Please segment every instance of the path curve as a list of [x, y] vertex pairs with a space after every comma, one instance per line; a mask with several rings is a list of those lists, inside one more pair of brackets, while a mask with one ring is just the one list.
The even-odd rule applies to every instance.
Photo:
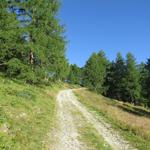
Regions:
[[82, 114], [87, 121], [93, 125], [93, 126], [97, 131], [105, 140], [114, 150], [136, 150], [136, 149], [129, 145], [129, 143], [122, 138], [119, 134], [112, 130], [111, 125], [110, 125], [104, 122], [103, 119], [100, 120], [96, 118], [94, 114], [93, 113], [88, 111], [86, 107], [78, 101], [76, 96], [74, 95], [73, 90], [69, 90], [71, 89], [67, 90], [60, 91], [57, 97], [57, 114], [59, 126], [60, 128], [58, 132], [57, 133], [58, 140], [56, 145], [55, 146], [55, 150], [86, 150], [86, 149], [83, 145], [78, 139], [79, 135], [77, 128], [73, 120], [73, 115], [71, 112], [72, 109], [78, 109]]

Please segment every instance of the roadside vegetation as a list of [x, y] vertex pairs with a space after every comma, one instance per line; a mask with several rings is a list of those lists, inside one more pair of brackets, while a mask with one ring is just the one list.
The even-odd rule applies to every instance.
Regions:
[[92, 127], [92, 125], [87, 123], [84, 127], [85, 128], [80, 128], [81, 139], [80, 140], [84, 142], [84, 144], [85, 142], [87, 146], [87, 150], [92, 150], [90, 149], [95, 150], [101, 150], [99, 149], [106, 150], [112, 150], [112, 149], [109, 145], [103, 138], [103, 137], [98, 134], [96, 130]]
[[[51, 86], [37, 86], [29, 85], [17, 80], [10, 80], [6, 78], [0, 77], [0, 149], [3, 150], [9, 149], [14, 150], [34, 150], [32, 149], [40, 150], [46, 146], [47, 136], [50, 132], [54, 125], [55, 115], [55, 102], [56, 96], [59, 90], [64, 88], [62, 85], [58, 84]], [[50, 144], [50, 139], [48, 139], [48, 144]]]
[[80, 134], [79, 139], [80, 142], [83, 143], [83, 148], [84, 146], [86, 150], [101, 150], [99, 149], [106, 150], [112, 150], [112, 149], [109, 144], [105, 141], [103, 137], [98, 134], [97, 131], [90, 122], [87, 121], [83, 115], [77, 108], [73, 108], [72, 111], [73, 117], [74, 115], [74, 120], [75, 124], [77, 127], [78, 133]]
[[139, 106], [134, 106], [130, 104], [107, 98], [103, 96], [87, 90], [76, 90], [75, 93], [79, 98], [79, 101], [85, 105], [91, 112], [95, 113], [95, 114], [99, 119], [103, 119], [107, 122], [118, 132], [128, 141], [135, 147], [139, 149], [140, 150], [149, 150], [150, 148], [150, 142], [149, 144], [150, 138], [150, 112], [149, 110]]
[[108, 60], [103, 50], [102, 50], [97, 53], [93, 53], [87, 61], [84, 67], [80, 68], [75, 65], [72, 65], [70, 69], [69, 80], [70, 83], [79, 84], [90, 89], [91, 90], [110, 98], [119, 100], [125, 102], [131, 103], [135, 105], [147, 107], [150, 107], [150, 90], [149, 92], [150, 86], [150, 59], [148, 59], [146, 63], [137, 64], [135, 57], [131, 53], [127, 53], [126, 58], [122, 57], [121, 53], [118, 53], [115, 61], [112, 61]]
[[[48, 136], [56, 122], [55, 113], [56, 109], [56, 95], [60, 89], [69, 88], [77, 88], [82, 86], [95, 92], [90, 92], [86, 90], [79, 90], [75, 93], [79, 96], [81, 102], [85, 105], [98, 116], [103, 118], [107, 121], [111, 123], [113, 127], [117, 130], [136, 147], [141, 150], [146, 150], [150, 149], [150, 89], [150, 57], [146, 62], [139, 64], [131, 53], [127, 54], [126, 58], [122, 57], [121, 53], [118, 53], [115, 61], [108, 60], [103, 50], [96, 53], [91, 54], [85, 65], [81, 68], [74, 64], [69, 64], [66, 55], [66, 41], [64, 33], [64, 26], [59, 23], [58, 15], [60, 4], [60, 0], [1, 0], [0, 3], [0, 63], [0, 150], [34, 150], [48, 149], [51, 140]], [[104, 142], [99, 139], [97, 134], [88, 123], [84, 131], [81, 130], [83, 136], [82, 140], [89, 141], [89, 145], [93, 145], [97, 149], [105, 149]], [[64, 82], [70, 83], [71, 85], [64, 84]], [[105, 95], [102, 96], [97, 94]]]
[[0, 72], [6, 76], [10, 78], [15, 78], [23, 80], [27, 83], [32, 84], [46, 83], [49, 81], [51, 82], [61, 80], [65, 80], [69, 70], [69, 66], [66, 57], [65, 58], [66, 42], [63, 34], [64, 32], [64, 26], [60, 25], [59, 20], [57, 17], [57, 13], [60, 5], [59, 1], [55, 0], [51, 1], [47, 0], [30, 0], [0, 0], [0, 7], [1, 8], [0, 15]]

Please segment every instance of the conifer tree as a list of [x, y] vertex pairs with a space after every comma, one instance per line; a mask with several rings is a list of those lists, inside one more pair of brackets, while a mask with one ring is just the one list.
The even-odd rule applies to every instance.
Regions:
[[[8, 7], [9, 9], [9, 2], [5, 0], [1, 0], [0, 3], [0, 70], [6, 72], [7, 72], [7, 69], [10, 69], [11, 72], [11, 69], [9, 68], [9, 64], [11, 64], [11, 62], [14, 62], [14, 72], [16, 72], [20, 71], [20, 66], [17, 67], [15, 63], [16, 62], [20, 62], [20, 61], [22, 57], [22, 38], [21, 40], [22, 31], [19, 27], [19, 23], [16, 18], [16, 14], [14, 13], [10, 13]], [[13, 67], [13, 64], [12, 65]]]
[[114, 99], [123, 100], [124, 96], [123, 82], [125, 74], [125, 62], [120, 52], [119, 54], [118, 52], [117, 56], [116, 61], [111, 63], [110, 67], [107, 74], [107, 79], [106, 83], [108, 87], [107, 94], [107, 96], [114, 98]]
[[[54, 74], [53, 78], [57, 79], [61, 79], [64, 78], [65, 74], [67, 71], [67, 62], [65, 56], [65, 44], [66, 44], [63, 36], [62, 35], [63, 31], [63, 27], [61, 26], [60, 25], [58, 19], [56, 19], [56, 16], [59, 8], [59, 4], [57, 0], [50, 0], [52, 1], [46, 0], [30, 0], [26, 2], [25, 3], [25, 7], [26, 11], [31, 12], [30, 15], [31, 13], [32, 22], [26, 27], [28, 32], [30, 41], [28, 45], [29, 56], [31, 54], [34, 56], [33, 63], [29, 62], [34, 68], [35, 69], [38, 67], [42, 67], [44, 71], [45, 72], [49, 72], [50, 74]], [[35, 63], [38, 59], [39, 63], [39, 64]]]
[[106, 74], [106, 70], [108, 63], [107, 59], [106, 59], [104, 51], [100, 51], [97, 55], [97, 53], [93, 53], [87, 62], [84, 69], [83, 76], [84, 76], [83, 79], [83, 84], [88, 87], [94, 90], [99, 92], [100, 93], [105, 93], [105, 89], [104, 85]]
[[68, 77], [68, 81], [72, 84], [77, 84], [81, 85], [82, 83], [82, 72], [81, 68], [80, 68], [75, 64], [71, 65], [70, 66], [70, 72]]
[[145, 66], [146, 71], [147, 69], [147, 74], [145, 78], [145, 81], [144, 84], [145, 82], [144, 87], [142, 90], [146, 92], [143, 93], [145, 94], [146, 102], [147, 106], [150, 107], [150, 60], [149, 58]]
[[138, 70], [137, 67], [135, 59], [131, 53], [129, 53], [127, 54], [126, 67], [126, 71], [124, 81], [124, 95], [125, 95], [124, 99], [129, 102], [132, 103], [137, 104], [135, 103], [140, 103], [139, 100], [140, 100], [141, 92], [140, 79], [140, 75]]
[[56, 0], [30, 0], [26, 1], [26, 0], [9, 1], [2, 0], [0, 3], [2, 8], [0, 16], [2, 21], [0, 24], [1, 27], [0, 32], [1, 45], [0, 60], [0, 64], [7, 64], [5, 72], [11, 76], [23, 78], [31, 83], [34, 82], [38, 82], [45, 79], [60, 80], [64, 80], [68, 74], [68, 63], [65, 57], [65, 47], [66, 43], [63, 36], [64, 28], [60, 24], [57, 18], [57, 13], [59, 9], [59, 2]]
[[146, 64], [142, 62], [139, 66], [138, 64], [138, 69], [140, 73], [140, 78], [141, 92], [141, 99], [140, 97], [141, 101], [141, 105], [142, 104], [146, 106], [147, 105], [146, 92], [147, 94], [146, 89], [147, 89], [146, 84], [147, 81], [146, 80], [148, 76], [148, 72], [146, 68]]

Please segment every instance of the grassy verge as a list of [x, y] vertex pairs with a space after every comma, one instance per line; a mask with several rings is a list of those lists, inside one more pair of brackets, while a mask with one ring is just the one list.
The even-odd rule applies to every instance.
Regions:
[[112, 150], [111, 148], [103, 138], [103, 137], [100, 136], [97, 132], [92, 126], [93, 125], [87, 123], [87, 124], [83, 126], [85, 127], [80, 127], [79, 130], [80, 136], [81, 134], [80, 140], [84, 143], [86, 143], [87, 149], [88, 150]]
[[95, 112], [97, 116], [103, 117], [106, 122], [110, 123], [115, 130], [119, 131], [122, 136], [132, 144], [132, 145], [140, 150], [149, 150], [150, 148], [150, 142], [149, 144], [150, 138], [150, 122], [149, 113], [150, 111], [140, 107], [136, 107], [129, 104], [122, 103], [115, 100], [112, 100], [87, 90], [79, 90], [74, 93], [79, 97], [79, 101], [85, 105], [91, 111]]
[[55, 98], [56, 94], [60, 88], [64, 88], [59, 85], [58, 84], [54, 86], [44, 86], [40, 87], [28, 85], [18, 81], [12, 81], [5, 78], [0, 77], [0, 149], [3, 150], [33, 150], [33, 149], [37, 150], [41, 150], [45, 145], [46, 136], [53, 126], [55, 113]]
[[79, 141], [83, 143], [83, 148], [85, 144], [85, 149], [88, 150], [112, 150], [108, 143], [105, 141], [103, 137], [98, 134], [96, 130], [92, 125], [92, 124], [87, 121], [84, 117], [79, 110], [75, 109], [73, 109], [71, 110], [74, 117], [74, 121], [77, 127], [78, 132], [80, 136], [79, 137]]

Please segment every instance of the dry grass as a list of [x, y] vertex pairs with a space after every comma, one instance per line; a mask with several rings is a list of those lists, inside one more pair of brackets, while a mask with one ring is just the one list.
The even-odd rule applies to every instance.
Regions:
[[150, 147], [150, 145], [148, 141], [150, 140], [150, 111], [143, 108], [130, 105], [131, 104], [124, 103], [104, 97], [95, 93], [91, 92], [87, 90], [79, 90], [75, 92], [79, 97], [81, 102], [85, 104], [87, 107], [93, 111], [94, 111], [99, 115], [103, 116], [106, 120], [110, 122], [110, 120], [113, 127], [114, 125], [114, 128], [119, 129], [126, 139], [132, 141], [130, 142], [138, 148], [141, 149], [149, 149]]

